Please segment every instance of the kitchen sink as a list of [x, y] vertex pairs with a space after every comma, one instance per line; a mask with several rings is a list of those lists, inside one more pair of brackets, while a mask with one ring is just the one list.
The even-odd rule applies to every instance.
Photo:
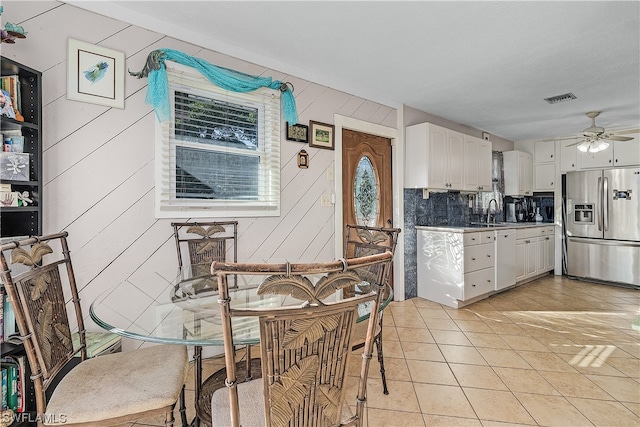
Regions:
[[504, 227], [509, 226], [508, 224], [498, 223], [471, 223], [466, 227], [473, 228], [485, 228]]

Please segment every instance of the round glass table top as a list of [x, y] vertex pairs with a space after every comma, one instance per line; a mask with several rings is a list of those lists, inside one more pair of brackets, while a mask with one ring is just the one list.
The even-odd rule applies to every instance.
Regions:
[[[217, 278], [208, 273], [209, 265], [185, 266], [176, 273], [159, 273], [151, 279], [127, 280], [99, 295], [90, 305], [90, 316], [101, 328], [122, 336], [144, 341], [205, 346], [214, 345], [223, 346], [220, 306], [217, 291]], [[231, 307], [242, 308], [263, 308], [301, 305], [301, 301], [289, 296], [272, 294], [257, 295], [257, 288], [266, 276], [236, 274], [228, 277], [229, 294]], [[258, 316], [232, 317], [234, 344], [256, 344], [260, 342]], [[371, 308], [370, 302], [358, 306], [358, 322], [368, 319]], [[393, 292], [387, 287], [380, 311], [393, 299]], [[342, 297], [339, 291], [324, 302], [335, 301]]]

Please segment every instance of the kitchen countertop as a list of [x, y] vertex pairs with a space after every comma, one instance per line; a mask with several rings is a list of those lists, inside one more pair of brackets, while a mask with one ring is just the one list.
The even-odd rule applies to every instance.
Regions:
[[448, 226], [444, 225], [440, 226], [422, 226], [418, 225], [414, 228], [420, 230], [439, 231], [448, 232], [465, 233], [508, 229], [513, 228], [521, 228], [542, 227], [555, 226], [555, 223], [545, 223], [524, 222], [520, 223], [499, 223], [488, 225], [478, 223], [465, 226]]

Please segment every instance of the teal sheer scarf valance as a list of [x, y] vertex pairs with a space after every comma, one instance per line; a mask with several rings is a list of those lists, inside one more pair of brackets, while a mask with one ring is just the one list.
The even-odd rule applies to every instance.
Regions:
[[167, 120], [171, 118], [168, 80], [164, 61], [169, 60], [195, 68], [212, 83], [226, 90], [237, 92], [250, 92], [265, 87], [282, 91], [281, 100], [285, 120], [291, 124], [296, 124], [298, 119], [295, 101], [293, 94], [293, 86], [289, 83], [274, 80], [270, 77], [262, 77], [249, 75], [233, 70], [216, 66], [202, 59], [187, 55], [179, 51], [171, 49], [160, 49], [153, 51], [149, 54], [144, 68], [136, 73], [129, 71], [130, 75], [140, 78], [148, 76], [148, 84], [146, 102], [152, 105], [160, 122]]

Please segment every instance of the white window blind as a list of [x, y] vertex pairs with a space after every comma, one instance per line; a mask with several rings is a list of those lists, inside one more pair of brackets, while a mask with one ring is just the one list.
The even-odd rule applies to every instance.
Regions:
[[156, 151], [156, 217], [279, 216], [280, 198], [280, 92], [272, 89], [261, 89], [246, 93], [226, 91], [213, 84], [193, 68], [166, 61], [171, 103], [172, 119], [159, 124]]

